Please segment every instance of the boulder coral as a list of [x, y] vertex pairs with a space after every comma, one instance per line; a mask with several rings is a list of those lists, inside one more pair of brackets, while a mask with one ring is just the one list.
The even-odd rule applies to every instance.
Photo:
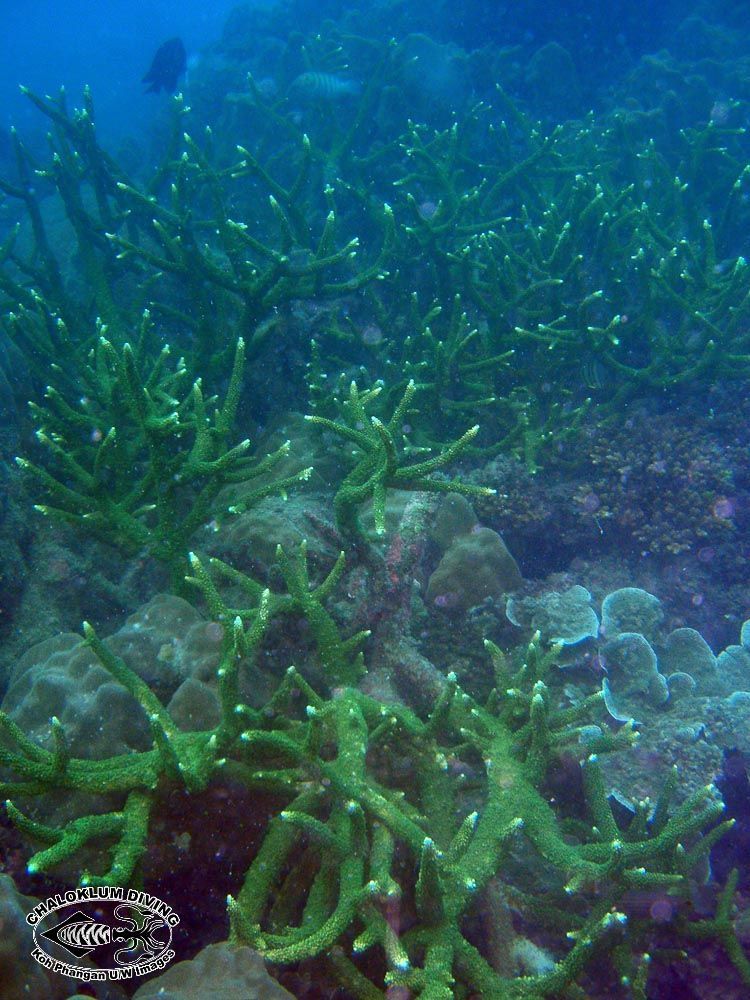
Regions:
[[441, 503], [431, 537], [443, 548], [443, 556], [428, 581], [426, 596], [428, 604], [450, 611], [463, 612], [488, 600], [498, 601], [519, 588], [523, 581], [517, 563], [496, 531], [480, 525], [469, 502], [461, 495], [450, 495]]

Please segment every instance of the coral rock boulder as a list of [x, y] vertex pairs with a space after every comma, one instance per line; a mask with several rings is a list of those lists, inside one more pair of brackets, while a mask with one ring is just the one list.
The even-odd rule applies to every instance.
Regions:
[[489, 599], [499, 600], [522, 585], [522, 578], [516, 562], [498, 533], [488, 527], [476, 526], [469, 532], [457, 536], [446, 551], [437, 567], [430, 577], [427, 590], [427, 603], [448, 610], [465, 611]]

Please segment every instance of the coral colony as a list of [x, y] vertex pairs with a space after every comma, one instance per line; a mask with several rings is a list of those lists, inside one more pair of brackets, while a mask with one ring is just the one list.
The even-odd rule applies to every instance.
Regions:
[[[727, 858], [743, 800], [722, 768], [722, 752], [736, 748], [750, 711], [750, 625], [743, 614], [738, 526], [746, 516], [750, 474], [741, 386], [750, 373], [750, 272], [740, 248], [750, 221], [748, 143], [731, 107], [679, 132], [631, 107], [552, 126], [538, 121], [501, 87], [436, 127], [400, 116], [398, 92], [427, 41], [387, 42], [332, 21], [303, 47], [227, 84], [211, 124], [197, 73], [195, 108], [174, 96], [159, 165], [139, 174], [99, 145], [91, 93], [81, 103], [27, 93], [49, 128], [50, 154], [43, 161], [14, 133], [14, 167], [0, 187], [18, 217], [0, 249], [4, 391], [17, 411], [12, 503], [34, 527], [3, 526], [6, 535], [31, 531], [39, 583], [23, 592], [8, 585], [5, 615], [21, 635], [9, 636], [0, 720], [0, 783], [17, 887], [36, 896], [71, 885], [157, 890], [178, 911], [186, 877], [197, 887], [191, 934], [177, 949], [204, 976], [210, 947], [276, 992], [258, 957], [291, 993], [432, 1000], [649, 997], [649, 982], [699, 955], [750, 990], [739, 917], [749, 874], [741, 850]], [[10, 926], [23, 897], [9, 884], [1, 902]], [[720, 568], [733, 582], [721, 607], [711, 574]]]

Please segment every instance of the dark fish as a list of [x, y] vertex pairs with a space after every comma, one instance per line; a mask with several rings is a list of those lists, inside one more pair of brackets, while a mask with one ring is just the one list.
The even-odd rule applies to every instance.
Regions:
[[157, 50], [153, 58], [151, 66], [141, 82], [149, 84], [146, 93], [157, 93], [163, 89], [170, 94], [176, 90], [179, 76], [185, 72], [187, 63], [186, 51], [183, 42], [178, 36], [164, 42]]

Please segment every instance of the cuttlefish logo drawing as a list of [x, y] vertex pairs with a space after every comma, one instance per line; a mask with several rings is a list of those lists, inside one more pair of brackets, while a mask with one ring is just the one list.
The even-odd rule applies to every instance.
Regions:
[[123, 980], [156, 972], [167, 966], [176, 956], [171, 947], [173, 930], [181, 920], [170, 906], [155, 896], [135, 890], [109, 887], [84, 887], [52, 896], [39, 904], [27, 914], [26, 921], [33, 927], [34, 945], [32, 957], [47, 969], [62, 975], [85, 981]]

